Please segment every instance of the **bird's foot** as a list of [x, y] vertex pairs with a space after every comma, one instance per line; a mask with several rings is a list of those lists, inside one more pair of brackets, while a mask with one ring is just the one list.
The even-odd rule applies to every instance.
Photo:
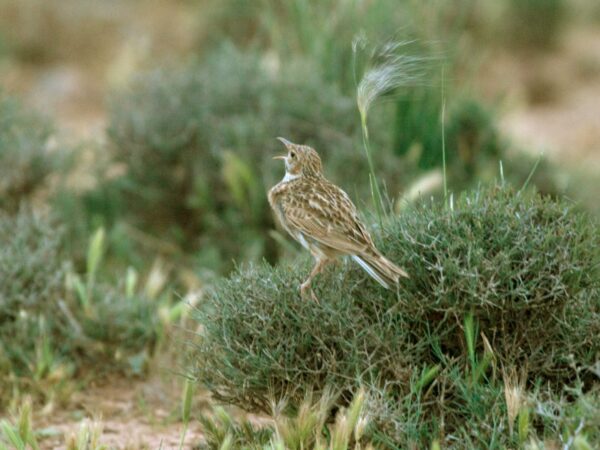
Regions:
[[306, 298], [310, 295], [310, 298], [317, 303], [319, 303], [318, 299], [311, 288], [309, 283], [302, 283], [300, 287], [300, 289], [301, 297], [305, 299]]

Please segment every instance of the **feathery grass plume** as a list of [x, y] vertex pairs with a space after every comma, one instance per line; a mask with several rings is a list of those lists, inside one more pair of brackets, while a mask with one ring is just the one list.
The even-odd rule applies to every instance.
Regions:
[[[415, 41], [392, 41], [379, 46], [374, 47], [369, 51], [365, 70], [357, 86], [356, 97], [361, 123], [364, 150], [367, 158], [372, 198], [375, 205], [380, 224], [381, 224], [384, 207], [383, 199], [375, 171], [370, 144], [368, 126], [368, 112], [376, 100], [385, 95], [393, 95], [394, 91], [399, 89], [422, 84], [425, 77], [427, 62], [430, 58], [411, 54], [407, 52], [408, 46]], [[368, 42], [364, 35], [359, 35], [354, 40], [352, 45], [355, 63], [359, 52], [365, 51], [368, 46]]]
[[337, 396], [331, 388], [327, 387], [321, 394], [320, 398], [315, 399], [315, 392], [310, 391], [306, 393], [304, 399], [297, 408], [297, 413], [293, 416], [289, 416], [284, 413], [287, 408], [286, 402], [282, 401], [277, 404], [274, 409], [273, 414], [275, 421], [276, 436], [273, 442], [282, 442], [286, 448], [296, 449], [307, 448], [311, 448], [319, 442], [319, 435], [325, 426], [330, 416], [332, 408], [336, 402]]
[[103, 425], [101, 421], [85, 419], [80, 425], [77, 433], [71, 433], [66, 440], [66, 450], [108, 450], [108, 447], [100, 443], [103, 430]]
[[[246, 419], [236, 419], [221, 407], [215, 407], [210, 415], [203, 414], [199, 416], [199, 420], [207, 447], [211, 449], [230, 448], [258, 448], [262, 449], [271, 439], [273, 435], [273, 430], [271, 426], [257, 427], [253, 423]], [[249, 443], [256, 444], [256, 447], [249, 447]]]
[[182, 421], [184, 426], [182, 431], [180, 440], [179, 449], [182, 449], [184, 443], [188, 428], [191, 415], [191, 410], [195, 384], [190, 378], [186, 379], [183, 392], [181, 409]]
[[[388, 95], [398, 88], [404, 88], [423, 84], [428, 70], [428, 63], [432, 62], [432, 57], [420, 56], [408, 53], [410, 47], [416, 41], [404, 41], [396, 42], [392, 41], [379, 46], [375, 46], [370, 50], [365, 70], [357, 87], [357, 103], [361, 119], [366, 122], [369, 110], [376, 100], [384, 95]], [[353, 51], [355, 55], [360, 51], [364, 51], [368, 46], [368, 42], [363, 35], [359, 35], [353, 42]]]
[[347, 450], [353, 437], [358, 440], [364, 431], [365, 423], [361, 423], [362, 431], [357, 428], [365, 405], [366, 395], [364, 388], [361, 388], [357, 393], [346, 411], [343, 409], [338, 412], [334, 426], [331, 432], [331, 437], [330, 450]]
[[39, 446], [33, 429], [32, 418], [32, 403], [31, 398], [27, 397], [17, 411], [17, 417], [14, 425], [8, 420], [4, 420], [0, 422], [0, 450], [9, 448], [5, 446], [4, 442], [11, 444], [12, 448], [23, 450], [30, 448], [33, 450], [38, 450]]
[[[515, 419], [521, 416], [522, 408], [525, 402], [524, 397], [525, 393], [524, 388], [526, 377], [524, 371], [520, 376], [513, 365], [509, 368], [505, 368], [502, 373], [503, 374], [504, 390], [510, 434], [512, 434]], [[519, 426], [519, 431], [521, 436], [521, 426]], [[524, 439], [519, 441], [523, 442]]]

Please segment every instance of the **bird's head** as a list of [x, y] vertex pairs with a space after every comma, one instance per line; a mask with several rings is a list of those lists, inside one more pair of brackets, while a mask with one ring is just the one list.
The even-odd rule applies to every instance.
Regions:
[[287, 150], [287, 154], [274, 157], [274, 159], [280, 159], [284, 160], [287, 174], [293, 177], [304, 176], [322, 176], [322, 167], [321, 160], [317, 152], [312, 148], [308, 146], [295, 144], [282, 137], [276, 138], [283, 143]]

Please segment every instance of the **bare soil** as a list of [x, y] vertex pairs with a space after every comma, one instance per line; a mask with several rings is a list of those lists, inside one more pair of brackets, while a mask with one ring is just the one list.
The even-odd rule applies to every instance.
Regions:
[[[40, 443], [43, 449], [65, 449], [69, 438], [75, 436], [82, 425], [99, 426], [102, 433], [99, 442], [113, 449], [178, 449], [184, 427], [180, 415], [181, 380], [171, 381], [157, 377], [153, 377], [147, 380], [125, 379], [115, 378], [103, 381], [102, 384], [90, 386], [73, 395], [66, 407], [52, 411], [41, 411], [34, 416], [35, 429], [44, 431]], [[197, 421], [192, 420], [186, 433], [183, 448], [188, 449], [196, 448], [200, 444], [202, 435]], [[207, 403], [200, 394], [194, 403], [194, 411], [200, 413], [207, 410]]]

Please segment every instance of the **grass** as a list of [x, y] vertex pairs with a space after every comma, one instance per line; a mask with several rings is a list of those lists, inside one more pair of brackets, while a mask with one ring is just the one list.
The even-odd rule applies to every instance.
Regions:
[[94, 368], [96, 378], [114, 371], [131, 374], [143, 374], [156, 347], [164, 337], [168, 324], [178, 316], [167, 313], [162, 320], [157, 313], [160, 309], [177, 310], [168, 292], [162, 292], [160, 288], [152, 290], [137, 281], [137, 275], [131, 271], [119, 282], [109, 283], [100, 272], [105, 235], [101, 229], [92, 237], [88, 250], [87, 264], [84, 274], [76, 273], [68, 258], [63, 254], [64, 230], [55, 220], [22, 208], [16, 216], [0, 215], [0, 277], [3, 281], [0, 287], [0, 372], [2, 376], [0, 391], [7, 400], [23, 391], [47, 401], [59, 401], [71, 391], [73, 378], [85, 376], [86, 370]]
[[309, 395], [302, 402], [294, 414], [284, 414], [286, 403], [273, 404], [273, 425], [257, 427], [246, 420], [238, 421], [223, 409], [219, 407], [213, 411], [213, 417], [203, 417], [202, 422], [206, 435], [206, 442], [202, 448], [217, 449], [225, 448], [278, 449], [300, 450], [307, 448], [322, 450], [338, 450], [372, 448], [365, 436], [369, 426], [368, 414], [365, 409], [366, 395], [364, 391], [359, 391], [348, 406], [337, 411], [332, 422], [332, 406], [335, 401], [335, 395], [330, 391], [316, 398]]
[[[32, 417], [32, 403], [31, 399], [25, 399], [13, 416], [12, 420], [6, 418], [0, 422], [0, 450], [6, 450], [11, 449], [24, 450], [29, 449], [36, 450], [41, 449], [39, 435], [43, 434], [41, 430], [36, 430]], [[101, 424], [97, 422], [89, 422], [83, 421], [76, 433], [66, 435], [63, 442], [67, 450], [107, 450], [108, 447], [100, 443], [102, 432]]]
[[577, 390], [569, 402], [557, 396], [520, 389], [514, 403], [519, 409], [513, 414], [502, 395], [515, 392], [514, 387], [504, 378], [504, 387], [495, 380], [486, 380], [470, 386], [465, 378], [454, 371], [452, 378], [470, 404], [463, 406], [464, 420], [453, 433], [444, 434], [446, 426], [443, 419], [437, 423], [438, 429], [431, 429], [418, 404], [427, 402], [431, 389], [422, 389], [415, 385], [412, 393], [398, 402], [391, 402], [389, 398], [382, 398], [378, 392], [359, 390], [347, 408], [331, 409], [337, 397], [331, 390], [316, 398], [309, 394], [292, 412], [282, 413], [285, 409], [285, 402], [273, 402], [272, 424], [257, 426], [245, 419], [236, 419], [222, 408], [217, 408], [209, 415], [200, 419], [207, 440], [201, 448], [214, 449], [229, 448], [270, 449], [285, 448], [356, 449], [375, 448], [388, 449], [411, 448], [525, 448], [529, 449], [548, 448], [564, 445], [578, 449], [592, 448], [599, 438], [597, 431], [600, 403], [597, 388], [585, 394]]

